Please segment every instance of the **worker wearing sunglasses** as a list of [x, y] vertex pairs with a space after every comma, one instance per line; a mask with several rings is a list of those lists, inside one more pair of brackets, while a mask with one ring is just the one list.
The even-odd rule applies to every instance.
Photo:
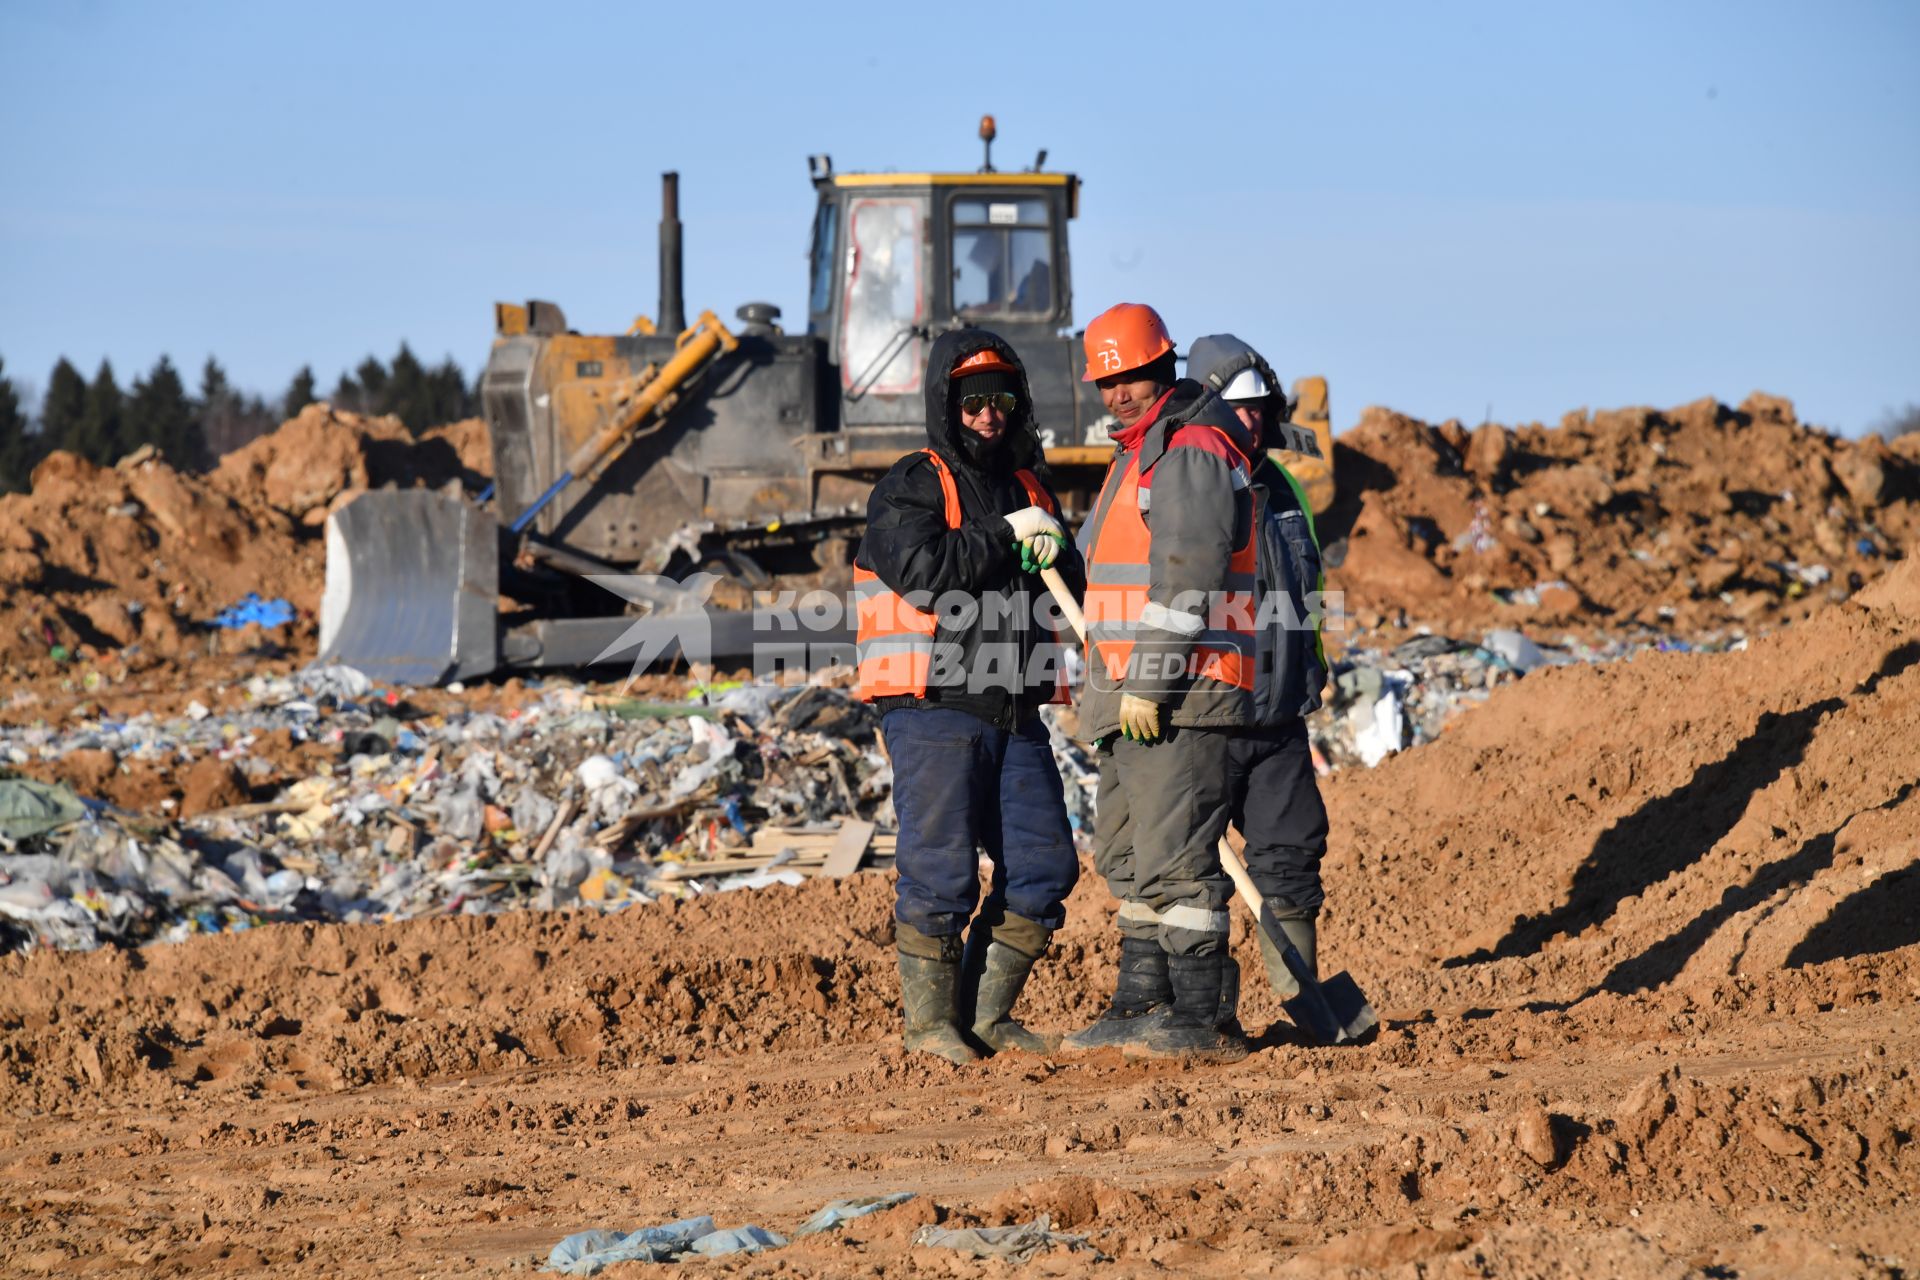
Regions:
[[[1080, 557], [1065, 540], [1059, 501], [1049, 488], [1025, 375], [1012, 346], [985, 330], [944, 333], [931, 344], [926, 377], [927, 447], [900, 459], [870, 494], [866, 535], [855, 561], [860, 697], [876, 709], [892, 764], [894, 812], [897, 816], [895, 938], [899, 954], [906, 1049], [963, 1064], [989, 1052], [1052, 1052], [1059, 1037], [1023, 1027], [1011, 1012], [1037, 961], [1064, 920], [1064, 902], [1078, 875], [1078, 863], [1042, 706], [1067, 701], [1063, 658], [1074, 644], [1034, 570], [1055, 565], [1076, 597], [1085, 587]], [[980, 883], [980, 849], [995, 866], [990, 887]]]
[[960, 397], [959, 402], [963, 414], [975, 418], [981, 417], [987, 408], [992, 407], [1003, 418], [1011, 416], [1019, 401], [1018, 395], [1011, 391], [974, 393]]

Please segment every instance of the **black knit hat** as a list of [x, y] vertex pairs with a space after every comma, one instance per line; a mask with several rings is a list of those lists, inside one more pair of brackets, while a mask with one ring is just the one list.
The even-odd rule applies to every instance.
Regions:
[[991, 394], [1004, 391], [1020, 395], [1021, 391], [1020, 381], [1017, 375], [1007, 371], [996, 370], [969, 374], [955, 380], [952, 393], [954, 404], [971, 395]]

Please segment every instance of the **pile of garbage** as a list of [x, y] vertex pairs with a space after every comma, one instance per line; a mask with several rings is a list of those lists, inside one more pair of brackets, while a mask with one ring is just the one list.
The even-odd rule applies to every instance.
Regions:
[[[253, 675], [232, 707], [218, 712], [195, 700], [177, 714], [75, 719], [0, 729], [0, 950], [135, 945], [288, 920], [361, 921], [581, 905], [610, 912], [661, 898], [782, 884], [891, 863], [892, 775], [872, 711], [849, 693], [844, 669], [781, 682], [697, 682], [665, 702], [607, 693], [559, 679], [528, 684], [524, 703], [489, 707], [462, 689], [429, 694], [378, 687], [349, 667], [313, 667], [291, 675]], [[1611, 661], [1648, 648], [1686, 647], [1645, 636], [1546, 647], [1506, 629], [1472, 643], [1427, 633], [1387, 649], [1352, 647], [1336, 665], [1328, 705], [1308, 722], [1320, 772], [1365, 767], [1434, 737], [1493, 690], [1547, 664]], [[1099, 759], [1067, 732], [1070, 714], [1048, 708], [1048, 722], [1076, 841], [1091, 842]]]
[[1330, 585], [1344, 593], [1346, 608], [1363, 626], [1422, 624], [1451, 629], [1522, 626], [1651, 627], [1679, 636], [1735, 627], [1760, 628], [1796, 620], [1876, 579], [1920, 531], [1920, 437], [1843, 439], [1798, 421], [1791, 401], [1755, 392], [1735, 410], [1708, 398], [1665, 411], [1641, 408], [1567, 414], [1558, 427], [1428, 423], [1376, 407], [1335, 441], [1337, 501], [1320, 526], [1336, 567]]
[[[484, 485], [492, 462], [484, 424], [475, 420], [443, 426], [417, 439], [395, 418], [367, 418], [312, 404], [277, 430], [228, 455], [206, 476], [178, 471], [148, 445], [108, 469], [56, 450], [35, 469], [30, 493], [0, 496], [0, 673], [13, 680], [111, 656], [116, 665], [139, 668], [205, 652], [242, 653], [270, 643], [310, 653], [324, 569], [320, 527], [328, 510], [362, 490], [387, 485]], [[212, 621], [249, 595], [287, 602], [292, 626], [275, 637], [244, 627], [219, 635]]]
[[[523, 707], [430, 714], [345, 667], [249, 679], [244, 708], [218, 715], [196, 701], [183, 714], [0, 729], [0, 767], [42, 777], [0, 777], [0, 949], [136, 944], [287, 920], [360, 921], [581, 904], [612, 910], [662, 897], [789, 882], [819, 872], [844, 828], [863, 822], [851, 865], [888, 859], [892, 837], [872, 839], [873, 827], [892, 828], [891, 773], [868, 709], [830, 681], [696, 686], [689, 701], [655, 703], [554, 683]], [[89, 758], [103, 786], [113, 775], [163, 762], [186, 772], [185, 792], [133, 813], [56, 779]], [[312, 768], [288, 786], [270, 785], [289, 757]]]
[[1711, 633], [1685, 641], [1640, 630], [1625, 634], [1564, 635], [1557, 645], [1542, 645], [1515, 628], [1496, 628], [1475, 643], [1428, 631], [1388, 647], [1350, 647], [1335, 664], [1326, 704], [1308, 721], [1316, 769], [1324, 776], [1345, 767], [1373, 768], [1391, 755], [1438, 738], [1451, 720], [1485, 701], [1494, 690], [1543, 667], [1618, 661], [1642, 652], [1720, 652], [1746, 648], [1746, 636], [1738, 631]]

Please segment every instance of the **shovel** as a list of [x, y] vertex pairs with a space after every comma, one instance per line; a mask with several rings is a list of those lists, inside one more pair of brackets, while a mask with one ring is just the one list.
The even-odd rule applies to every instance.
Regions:
[[1236, 895], [1252, 914], [1258, 927], [1276, 949], [1299, 988], [1299, 994], [1282, 1004], [1294, 1023], [1325, 1046], [1357, 1041], [1378, 1024], [1378, 1016], [1349, 974], [1344, 971], [1324, 981], [1320, 981], [1271, 915], [1239, 855], [1224, 835], [1219, 843], [1219, 856], [1223, 867], [1236, 886]]
[[[1324, 1045], [1333, 1045], [1357, 1041], [1378, 1024], [1378, 1015], [1346, 971], [1321, 982], [1271, 915], [1239, 855], [1223, 835], [1218, 847], [1221, 864], [1236, 886], [1236, 894], [1251, 913], [1258, 928], [1274, 946], [1299, 987], [1299, 994], [1282, 1003], [1294, 1023]], [[1041, 570], [1042, 581], [1084, 645], [1086, 641], [1084, 617], [1057, 569], [1051, 567]]]

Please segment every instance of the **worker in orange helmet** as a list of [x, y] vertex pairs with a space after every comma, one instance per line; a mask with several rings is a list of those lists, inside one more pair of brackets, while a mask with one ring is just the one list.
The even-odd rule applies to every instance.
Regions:
[[[900, 459], [870, 493], [866, 534], [855, 560], [860, 697], [875, 706], [892, 764], [897, 819], [895, 934], [901, 978], [906, 1048], [962, 1063], [1002, 1050], [1052, 1051], [1059, 1038], [1028, 1030], [1010, 1012], [1064, 915], [1064, 903], [1079, 874], [1062, 787], [1040, 708], [1067, 699], [1063, 662], [1072, 642], [1034, 571], [1054, 565], [1076, 593], [1083, 585], [1078, 556], [1065, 541], [1056, 497], [1048, 488], [1027, 378], [1013, 347], [984, 329], [944, 333], [931, 344], [926, 374], [927, 447]], [[993, 885], [981, 905], [978, 858], [983, 848], [994, 866]]]
[[1175, 346], [1159, 314], [1146, 305], [1123, 302], [1093, 320], [1084, 333], [1086, 372], [1113, 419], [1114, 453], [1098, 500], [1078, 539], [1086, 564], [1087, 675], [1078, 712], [1082, 736], [1096, 742], [1102, 756], [1095, 825], [1095, 864], [1119, 902], [1120, 967], [1113, 1003], [1094, 1024], [1065, 1038], [1070, 1048], [1120, 1047], [1130, 1054], [1233, 1062], [1249, 1051], [1237, 1028], [1238, 970], [1228, 953], [1230, 885], [1215, 848], [1228, 820], [1229, 748], [1233, 734], [1248, 722], [1255, 671], [1255, 524], [1249, 488], [1253, 442], [1241, 421], [1211, 389], [1177, 376]]

